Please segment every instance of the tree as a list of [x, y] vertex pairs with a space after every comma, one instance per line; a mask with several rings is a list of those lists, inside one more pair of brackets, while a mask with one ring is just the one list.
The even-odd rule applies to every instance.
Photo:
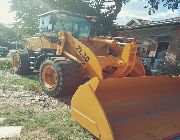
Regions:
[[151, 14], [156, 12], [157, 11], [158, 11], [160, 5], [162, 5], [167, 8], [172, 10], [173, 11], [179, 8], [179, 6], [180, 0], [148, 0], [148, 5], [144, 7], [146, 8], [149, 8], [149, 12], [150, 16]]
[[15, 31], [11, 28], [7, 27], [2, 24], [0, 24], [0, 46], [4, 46], [9, 47], [10, 46], [10, 42], [17, 41], [18, 39], [18, 37]]
[[31, 36], [35, 34], [37, 32], [38, 28], [38, 15], [44, 11], [45, 11], [43, 5], [37, 0], [11, 0], [11, 10], [16, 13], [16, 22], [14, 27], [18, 33], [24, 36]]
[[[125, 4], [130, 0], [11, 0], [11, 10], [15, 12], [16, 12], [16, 21], [15, 27], [20, 34], [24, 36], [31, 36], [38, 32], [38, 15], [52, 10], [63, 9], [69, 11], [73, 13], [78, 13], [83, 15], [87, 15], [96, 16], [98, 17], [95, 31], [96, 30], [97, 34], [105, 34], [109, 32], [113, 29], [113, 22], [116, 18], [118, 14], [121, 10], [123, 4]], [[148, 0], [148, 5], [144, 8], [149, 8], [149, 14], [151, 14], [158, 10], [160, 4], [162, 4], [166, 7], [173, 10], [178, 8], [178, 3], [179, 5], [180, 0]]]
[[11, 10], [16, 13], [16, 21], [15, 28], [24, 36], [31, 36], [38, 32], [38, 16], [42, 13], [47, 12], [51, 10], [63, 9], [74, 13], [78, 13], [84, 15], [88, 15], [97, 16], [98, 18], [97, 25], [99, 25], [97, 29], [99, 29], [99, 34], [105, 33], [109, 31], [110, 31], [111, 28], [113, 24], [113, 20], [115, 20], [117, 16], [117, 15], [120, 11], [123, 3], [125, 3], [129, 1], [127, 0], [42, 0], [11, 0]]

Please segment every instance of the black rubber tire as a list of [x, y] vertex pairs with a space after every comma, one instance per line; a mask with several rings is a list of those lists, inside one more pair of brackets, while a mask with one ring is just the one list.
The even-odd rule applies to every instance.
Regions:
[[[43, 90], [46, 93], [50, 96], [56, 97], [60, 95], [70, 95], [74, 94], [76, 90], [81, 84], [85, 83], [82, 72], [80, 64], [79, 64], [73, 60], [67, 59], [64, 57], [56, 57], [58, 58], [53, 58], [47, 59], [41, 64], [40, 69], [40, 74], [39, 72], [40, 78], [40, 83]], [[42, 76], [43, 70], [47, 65], [49, 65], [54, 68], [57, 74], [56, 81], [55, 87], [54, 85], [52, 88], [47, 88], [44, 83]]]
[[30, 64], [28, 56], [29, 55], [25, 52], [16, 52], [14, 53], [12, 58], [14, 58], [14, 57], [16, 54], [19, 58], [19, 65], [18, 69], [13, 69], [16, 74], [21, 75], [31, 75], [33, 72], [34, 71], [30, 69]]

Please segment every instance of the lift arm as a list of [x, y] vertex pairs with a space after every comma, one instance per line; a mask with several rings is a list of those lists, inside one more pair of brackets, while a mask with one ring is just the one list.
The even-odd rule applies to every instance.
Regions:
[[103, 74], [103, 70], [108, 67], [113, 67], [118, 69], [111, 74], [110, 74], [108, 78], [115, 78], [127, 76], [133, 69], [136, 63], [136, 59], [137, 46], [133, 43], [126, 43], [120, 56], [117, 56], [115, 57], [111, 55], [107, 56], [96, 56], [93, 52], [93, 51], [83, 44], [78, 40], [72, 37], [72, 34], [68, 32], [69, 33], [61, 33], [61, 41], [63, 37], [63, 41], [60, 42], [66, 42], [64, 43], [60, 43], [63, 45], [59, 45], [57, 51], [58, 52], [66, 54], [66, 55], [69, 54], [68, 57], [75, 58], [85, 65], [86, 68], [88, 73], [91, 78], [96, 77], [98, 77], [98, 79], [102, 79], [106, 78]]

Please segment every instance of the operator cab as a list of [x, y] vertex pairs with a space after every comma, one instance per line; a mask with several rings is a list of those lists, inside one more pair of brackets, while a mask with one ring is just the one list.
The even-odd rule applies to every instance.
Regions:
[[46, 36], [56, 36], [58, 32], [62, 31], [67, 32], [71, 32], [74, 37], [76, 38], [81, 37], [85, 37], [85, 38], [89, 37], [92, 23], [93, 20], [94, 22], [94, 17], [85, 17], [81, 15], [77, 14], [73, 14], [69, 12], [61, 10], [59, 11], [56, 10], [40, 15], [40, 24], [39, 26], [40, 30], [40, 34], [42, 34]]

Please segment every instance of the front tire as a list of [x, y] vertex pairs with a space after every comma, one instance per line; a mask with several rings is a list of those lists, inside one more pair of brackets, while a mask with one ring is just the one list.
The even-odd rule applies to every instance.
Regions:
[[51, 96], [68, 95], [72, 95], [80, 85], [84, 82], [83, 77], [81, 70], [80, 64], [72, 60], [67, 59], [63, 57], [59, 57], [61, 58], [53, 58], [45, 60], [40, 67], [40, 83], [42, 88], [47, 94]]

